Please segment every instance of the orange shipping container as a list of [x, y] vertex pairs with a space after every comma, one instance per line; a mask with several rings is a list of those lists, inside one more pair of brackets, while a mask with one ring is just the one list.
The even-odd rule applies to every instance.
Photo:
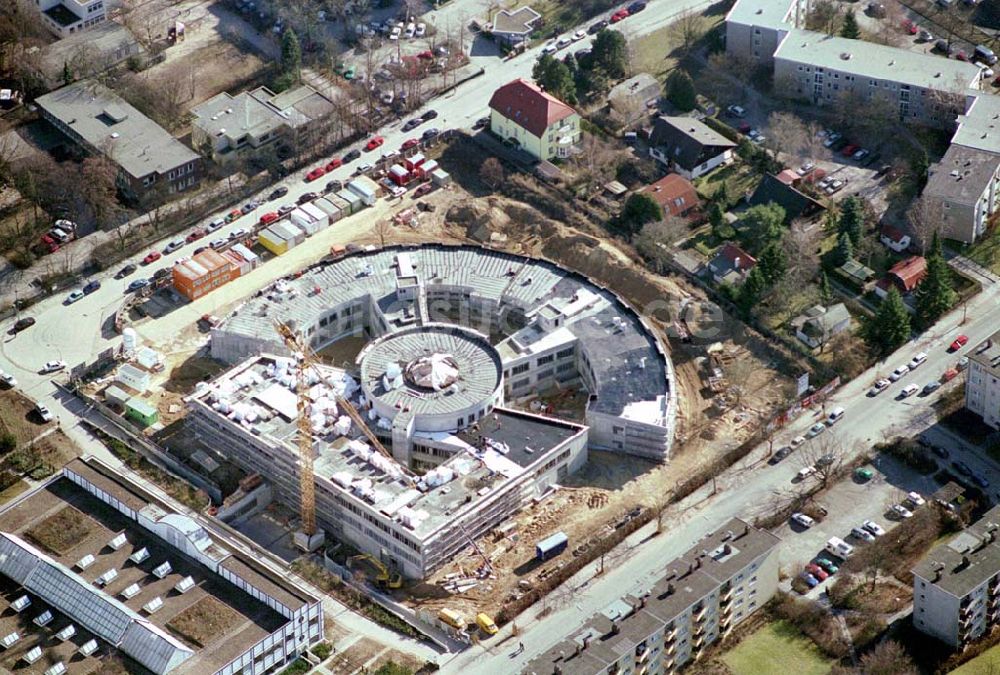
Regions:
[[174, 265], [172, 272], [173, 284], [176, 290], [190, 300], [194, 300], [240, 276], [240, 270], [233, 262], [215, 251], [209, 249], [195, 255], [190, 260]]

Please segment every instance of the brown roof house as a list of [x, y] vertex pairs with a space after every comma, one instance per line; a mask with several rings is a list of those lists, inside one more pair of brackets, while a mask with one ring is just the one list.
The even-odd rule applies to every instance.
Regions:
[[904, 296], [910, 294], [920, 283], [926, 275], [926, 259], [922, 256], [912, 256], [898, 262], [890, 268], [886, 276], [877, 282], [875, 286], [875, 293], [881, 298], [886, 297], [890, 288], [894, 287]]
[[677, 174], [669, 174], [663, 178], [639, 190], [639, 192], [646, 193], [656, 201], [663, 210], [665, 215], [682, 216], [699, 206], [700, 202], [695, 188], [689, 181]]
[[568, 157], [581, 139], [580, 116], [573, 108], [543, 90], [532, 82], [519, 78], [504, 85], [495, 91], [489, 102], [491, 130], [502, 139], [509, 141], [537, 159], [545, 161], [556, 157]]
[[747, 275], [757, 263], [756, 259], [735, 244], [725, 243], [707, 265], [707, 269], [715, 283], [727, 283], [735, 286], [742, 284]]

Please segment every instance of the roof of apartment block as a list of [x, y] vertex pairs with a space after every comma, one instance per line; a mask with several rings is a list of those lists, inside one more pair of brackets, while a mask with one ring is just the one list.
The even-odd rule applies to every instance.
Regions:
[[[314, 470], [317, 479], [324, 479], [346, 496], [405, 523], [418, 539], [426, 539], [453, 520], [459, 510], [474, 509], [497, 492], [498, 483], [518, 479], [560, 445], [584, 432], [586, 427], [563, 421], [497, 408], [460, 433], [416, 433], [413, 438], [418, 442], [423, 437], [454, 448], [454, 455], [435, 470], [418, 479], [409, 477], [398, 462], [373, 448], [356, 424], [341, 429], [337, 424], [343, 414], [335, 400], [341, 396], [360, 409], [361, 387], [342, 369], [321, 365], [308, 372], [312, 408], [310, 418], [315, 457]], [[292, 457], [298, 454], [297, 372], [290, 358], [265, 355], [253, 357], [200, 388], [189, 400], [205, 405], [226, 423], [253, 435], [269, 446], [283, 447]], [[384, 421], [376, 416], [369, 421], [377, 429]]]
[[989, 372], [992, 376], [1000, 378], [1000, 330], [992, 335], [989, 339], [981, 343], [969, 354], [969, 358], [979, 364]]
[[92, 80], [82, 80], [59, 89], [36, 99], [36, 104], [95, 148], [106, 153], [125, 171], [134, 178], [141, 178], [155, 172], [163, 173], [199, 159], [199, 155], [109, 89]]
[[796, 0], [738, 0], [726, 16], [726, 21], [744, 25], [777, 28], [789, 26], [786, 22], [786, 18], [795, 18], [790, 16], [795, 6]]
[[913, 573], [954, 596], [961, 598], [991, 578], [1000, 574], [1000, 543], [996, 540], [1000, 531], [1000, 505], [989, 510], [978, 520], [947, 542], [934, 547], [913, 569]]
[[[532, 353], [537, 340], [558, 339], [586, 354], [596, 384], [587, 410], [665, 425], [666, 410], [673, 392], [669, 390], [670, 361], [657, 338], [630, 307], [612, 292], [579, 275], [545, 261], [469, 246], [426, 245], [413, 247], [397, 246], [348, 256], [293, 279], [283, 280], [257, 298], [248, 300], [238, 312], [229, 316], [213, 333], [256, 338], [267, 342], [266, 350], [281, 354], [286, 352], [274, 329], [274, 320], [291, 321], [304, 328], [314, 325], [333, 308], [355, 301], [360, 305], [375, 303], [386, 318], [391, 333], [416, 325], [417, 312], [413, 301], [401, 300], [396, 290], [416, 284], [425, 288], [429, 320], [454, 323], [452, 317], [435, 312], [435, 294], [470, 293], [502, 308], [519, 310], [532, 317], [541, 316], [496, 345], [505, 364]], [[543, 318], [549, 315], [560, 317], [561, 327], [543, 327]]]
[[1000, 156], [994, 153], [952, 143], [940, 161], [931, 165], [928, 180], [922, 194], [945, 199], [951, 203], [973, 205], [979, 200], [992, 182], [1000, 164]]
[[625, 596], [589, 618], [573, 636], [561, 641], [531, 662], [523, 672], [538, 675], [550, 675], [558, 665], [563, 672], [578, 675], [598, 675], [627, 653], [635, 649], [635, 645], [663, 627], [731, 579], [738, 572], [776, 547], [780, 540], [767, 531], [757, 529], [734, 517], [717, 530], [706, 535], [682, 556], [664, 565], [667, 574], [640, 596]]
[[981, 70], [974, 64], [953, 59], [946, 59], [936, 55], [920, 53], [860, 40], [856, 40], [793, 28], [779, 45], [774, 58], [855, 75], [860, 78], [887, 81], [938, 91], [961, 93], [975, 87], [980, 78]]

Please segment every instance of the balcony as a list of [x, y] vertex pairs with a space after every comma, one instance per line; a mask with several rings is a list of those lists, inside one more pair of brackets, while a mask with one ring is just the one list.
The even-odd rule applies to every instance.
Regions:
[[720, 600], [720, 604], [724, 604], [729, 602], [733, 597], [735, 588], [730, 588], [721, 595]]
[[707, 613], [707, 606], [697, 611], [693, 616], [693, 620], [696, 622], [701, 622], [705, 617]]
[[641, 651], [636, 654], [636, 663], [641, 664], [647, 660], [650, 654], [648, 647], [643, 647]]
[[667, 642], [673, 641], [675, 639], [677, 632], [677, 628], [676, 626], [665, 632], [664, 637], [664, 641]]
[[665, 655], [670, 656], [674, 654], [676, 650], [676, 644], [671, 644], [669, 647], [664, 650]]

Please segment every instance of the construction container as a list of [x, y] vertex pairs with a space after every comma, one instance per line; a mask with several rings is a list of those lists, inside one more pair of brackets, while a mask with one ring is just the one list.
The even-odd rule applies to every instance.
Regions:
[[[339, 210], [339, 215], [337, 219], [343, 218], [350, 214], [350, 203], [336, 195], [328, 195], [325, 199], [334, 207]], [[335, 221], [334, 217], [331, 213], [331, 223]]]
[[329, 224], [336, 222], [341, 216], [341, 209], [326, 198], [320, 198], [312, 202], [312, 205], [320, 210], [326, 215]]
[[289, 214], [289, 222], [303, 231], [308, 235], [312, 235], [319, 229], [313, 217], [301, 207], [298, 207]]
[[175, 264], [172, 269], [172, 279], [174, 288], [189, 300], [194, 300], [240, 276], [240, 270], [230, 259], [210, 248], [196, 254], [189, 260], [182, 263]]
[[292, 248], [297, 245], [302, 243], [305, 239], [306, 235], [304, 231], [288, 221], [274, 223], [271, 228], [285, 238], [289, 243], [288, 248]]
[[536, 543], [536, 559], [540, 561], [545, 561], [557, 555], [566, 549], [568, 545], [568, 538], [566, 534], [560, 531]]
[[442, 186], [450, 184], [451, 180], [450, 174], [441, 169], [438, 169], [430, 173], [431, 180], [435, 185]]
[[259, 243], [267, 249], [276, 255], [281, 255], [294, 246], [294, 242], [290, 242], [280, 231], [275, 230], [273, 226], [262, 231], [258, 236]]
[[261, 263], [260, 257], [244, 244], [242, 243], [236, 243], [228, 251], [236, 254], [245, 261], [250, 264], [251, 269], [257, 268]]
[[[313, 203], [303, 204], [300, 209], [310, 216], [314, 221], [313, 226], [315, 231], [326, 228], [329, 224], [327, 213]], [[309, 232], [310, 235], [315, 232]]]
[[360, 197], [365, 205], [370, 206], [374, 205], [380, 193], [380, 189], [378, 183], [369, 177], [361, 175], [347, 183], [347, 190], [356, 194]]
[[354, 214], [363, 208], [364, 203], [361, 197], [353, 191], [346, 189], [337, 192], [337, 197], [338, 197], [348, 203], [349, 207], [349, 213]]

